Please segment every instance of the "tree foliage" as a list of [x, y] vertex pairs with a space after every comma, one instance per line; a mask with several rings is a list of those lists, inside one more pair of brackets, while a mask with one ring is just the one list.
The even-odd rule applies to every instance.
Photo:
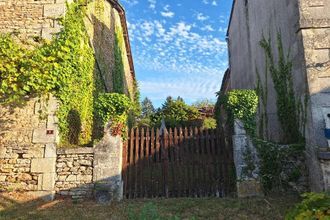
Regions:
[[188, 105], [184, 102], [182, 98], [178, 97], [176, 100], [169, 96], [164, 103], [161, 108], [156, 111], [156, 113], [151, 116], [151, 120], [155, 125], [159, 125], [162, 119], [163, 118], [164, 118], [166, 125], [170, 127], [187, 126], [188, 126], [190, 122], [198, 119], [200, 115], [200, 114], [196, 108]]
[[142, 114], [142, 118], [147, 118], [151, 116], [151, 115], [155, 113], [155, 109], [151, 100], [147, 97], [141, 102]]

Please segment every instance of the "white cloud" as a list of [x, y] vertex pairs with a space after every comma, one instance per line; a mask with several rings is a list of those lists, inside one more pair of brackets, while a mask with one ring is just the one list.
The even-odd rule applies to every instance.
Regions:
[[133, 6], [139, 3], [138, 0], [121, 0], [130, 6]]
[[156, 0], [148, 0], [149, 4], [149, 8], [153, 10], [155, 9], [157, 1], [156, 3]]
[[162, 9], [165, 10], [161, 12], [161, 15], [164, 17], [172, 18], [175, 14], [175, 13], [169, 10], [169, 7], [171, 6], [167, 5]]
[[209, 32], [215, 31], [211, 25], [206, 25], [200, 28], [202, 31], [211, 31]]
[[207, 4], [205, 5], [211, 4], [213, 6], [218, 6], [217, 0], [211, 0], [213, 1], [207, 0], [202, 0], [203, 4]]
[[197, 20], [201, 21], [205, 21], [205, 20], [209, 19], [209, 16], [203, 15], [203, 13], [198, 13], [196, 16]]

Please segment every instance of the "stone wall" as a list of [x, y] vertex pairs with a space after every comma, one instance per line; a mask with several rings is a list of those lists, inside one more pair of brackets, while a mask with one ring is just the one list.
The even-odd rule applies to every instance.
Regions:
[[58, 106], [56, 100], [51, 95], [47, 102], [44, 99], [34, 98], [27, 99], [23, 106], [18, 105], [14, 106], [0, 106], [0, 184], [2, 189], [9, 190], [13, 190], [38, 191], [39, 194], [53, 194], [53, 189], [52, 184], [55, 179], [55, 157], [56, 159], [55, 145], [58, 140], [58, 130], [56, 122], [55, 112]]
[[78, 199], [91, 197], [93, 194], [94, 185], [93, 182], [93, 172], [94, 148], [78, 148], [76, 149], [58, 149], [57, 151], [56, 172], [57, 176], [55, 186], [56, 193], [60, 195], [66, 196], [70, 196], [74, 199]]
[[65, 0], [0, 0], [0, 32], [5, 33], [10, 33], [15, 32], [22, 38], [41, 36], [44, 38], [51, 39], [52, 34], [58, 32], [60, 28], [56, 19], [61, 16], [65, 13]]
[[323, 175], [330, 175], [329, 172], [325, 172], [321, 170], [319, 161], [317, 155], [319, 150], [318, 148], [330, 147], [324, 135], [325, 122], [330, 111], [330, 12], [330, 0], [299, 0], [299, 6], [301, 14], [300, 21], [300, 27], [299, 34], [303, 36], [304, 57], [306, 69], [305, 74], [307, 75], [308, 87], [310, 98], [310, 104], [308, 109], [307, 128], [306, 136], [307, 146], [307, 153], [309, 164], [311, 188], [318, 191], [327, 188], [326, 181], [329, 177]]

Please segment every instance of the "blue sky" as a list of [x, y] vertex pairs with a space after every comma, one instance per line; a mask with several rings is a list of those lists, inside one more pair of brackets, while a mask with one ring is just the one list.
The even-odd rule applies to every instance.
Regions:
[[126, 10], [130, 37], [136, 74], [140, 87], [142, 98], [147, 97], [151, 99], [156, 107], [159, 107], [164, 101], [166, 97], [170, 95], [174, 97], [181, 96], [188, 104], [206, 98], [215, 100], [215, 93], [219, 90], [224, 72], [228, 65], [227, 52], [227, 48], [225, 39], [232, 1], [226, 0], [120, 0]]

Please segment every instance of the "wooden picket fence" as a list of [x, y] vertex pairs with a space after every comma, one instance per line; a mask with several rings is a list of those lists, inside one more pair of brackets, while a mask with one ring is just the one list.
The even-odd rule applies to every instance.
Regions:
[[221, 197], [227, 194], [230, 190], [229, 172], [231, 164], [231, 156], [225, 150], [222, 135], [219, 129], [177, 128], [165, 130], [161, 133], [159, 129], [145, 129], [131, 129], [128, 135], [128, 140], [123, 149], [123, 166], [124, 194], [125, 198], [144, 198], [167, 197], [201, 197], [216, 196]]

